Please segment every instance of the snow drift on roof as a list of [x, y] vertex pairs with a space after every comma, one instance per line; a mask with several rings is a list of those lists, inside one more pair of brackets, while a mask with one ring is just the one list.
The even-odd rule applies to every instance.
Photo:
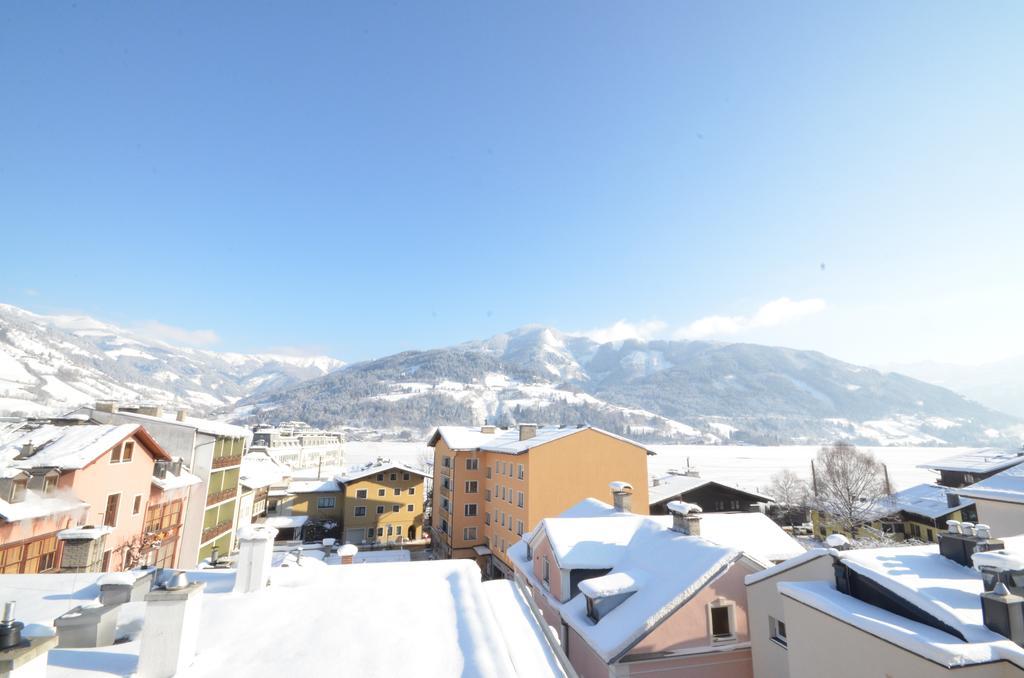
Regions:
[[[0, 449], [0, 460], [5, 460], [14, 467], [23, 468], [54, 467], [64, 469], [81, 469], [109, 450], [140, 428], [137, 424], [108, 425], [98, 424], [59, 426], [49, 424], [22, 434]], [[15, 459], [21, 454], [23, 446], [30, 443], [38, 450], [27, 459]]]

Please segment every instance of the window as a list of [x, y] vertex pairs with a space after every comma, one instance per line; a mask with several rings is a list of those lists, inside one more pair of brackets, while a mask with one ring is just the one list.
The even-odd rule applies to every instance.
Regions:
[[449, 490], [450, 488], [450, 480], [448, 476], [443, 476], [442, 479], [442, 485], [443, 489]]
[[376, 480], [379, 481], [383, 481], [384, 479], [384, 475], [383, 473], [380, 473], [376, 474]]
[[367, 514], [367, 506], [354, 506], [354, 517], [365, 517]]
[[769, 630], [771, 639], [784, 647], [788, 646], [785, 622], [769, 615]]
[[518, 478], [519, 480], [523, 480], [525, 471], [524, 466], [523, 464], [518, 464]]
[[140, 513], [141, 509], [142, 495], [135, 495], [133, 502], [132, 514], [137, 515]]
[[401, 504], [393, 504], [392, 507], [392, 512], [400, 512], [401, 508]]
[[445, 468], [451, 468], [451, 458], [448, 456], [444, 456], [442, 460], [442, 466]]
[[477, 527], [468, 527], [464, 528], [464, 532], [463, 536], [464, 540], [477, 540]]
[[414, 511], [414, 504], [408, 504], [407, 507], [407, 511], [410, 512]]
[[360, 499], [366, 499], [367, 497], [367, 490], [365, 489], [361, 489], [356, 491], [356, 497]]
[[378, 537], [382, 537], [384, 532], [383, 527], [378, 527], [377, 530], [377, 535]]
[[465, 493], [478, 493], [478, 482], [474, 480], [472, 481], [465, 481]]
[[119, 504], [120, 494], [113, 494], [108, 496], [106, 507], [104, 514], [104, 520], [103, 525], [111, 527], [116, 527], [117, 521], [117, 516]]
[[110, 463], [115, 464], [120, 463], [121, 459], [121, 445], [119, 444], [113, 448], [111, 452]]
[[499, 512], [500, 522], [501, 527], [505, 527], [505, 513], [500, 511]]
[[444, 498], [442, 498], [442, 510], [447, 511], [445, 512], [450, 512], [450, 505], [448, 499]]
[[486, 525], [490, 525], [491, 523], [491, 516], [490, 512], [485, 512], [484, 517], [485, 526]]
[[545, 585], [550, 585], [550, 564], [546, 555], [542, 562], [542, 578]]
[[466, 458], [466, 470], [470, 470], [474, 471], [478, 470], [479, 460], [475, 458]]
[[735, 640], [734, 629], [733, 630], [734, 605], [728, 601], [717, 600], [709, 605], [709, 625], [713, 642], [723, 642]]
[[491, 499], [491, 490], [486, 488], [485, 493], [485, 501], [490, 501]]
[[519, 520], [516, 524], [516, 532], [518, 536], [522, 536], [524, 533], [524, 525], [523, 521]]
[[490, 466], [487, 466], [485, 470], [485, 474], [487, 479], [491, 479], [492, 477], [492, 470]]
[[392, 536], [393, 534], [393, 527], [392, 525], [388, 525], [387, 528], [387, 534], [388, 536]]
[[376, 508], [376, 513], [379, 515], [384, 513], [384, 508], [386, 508], [382, 505], [378, 505]]
[[521, 490], [517, 494], [517, 505], [520, 509], [524, 507], [524, 494]]
[[379, 488], [381, 489], [378, 489], [378, 496], [385, 496], [386, 492], [387, 491], [383, 488]]
[[927, 528], [927, 541], [931, 542], [934, 541], [933, 536], [933, 531], [931, 528]]
[[415, 493], [415, 488], [413, 487], [409, 487], [407, 493], [410, 495], [414, 495]]
[[336, 504], [336, 497], [319, 497], [317, 503], [317, 509], [331, 509], [335, 508]]
[[56, 486], [57, 481], [55, 476], [47, 475], [44, 479], [43, 483], [43, 487], [42, 491], [44, 495], [48, 496], [52, 493]]
[[132, 459], [134, 450], [135, 442], [130, 440], [124, 442], [121, 457], [121, 462], [123, 463], [130, 462]]
[[390, 475], [389, 477], [391, 481], [393, 481], [397, 480], [397, 474], [395, 473], [390, 473]]
[[401, 494], [401, 488], [394, 488], [394, 495], [398, 496], [399, 495]]
[[447, 520], [443, 519], [442, 518], [441, 525], [441, 529], [442, 533], [448, 534], [449, 533], [449, 529]]
[[477, 504], [466, 504], [464, 507], [464, 515], [468, 517], [472, 517], [477, 516]]
[[410, 474], [406, 472], [407, 473], [403, 473], [403, 480], [406, 481], [410, 480]]

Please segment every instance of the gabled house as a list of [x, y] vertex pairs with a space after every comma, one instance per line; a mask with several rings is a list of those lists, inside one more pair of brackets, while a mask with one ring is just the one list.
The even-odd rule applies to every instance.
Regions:
[[679, 502], [669, 504], [670, 516], [647, 516], [630, 513], [626, 507], [632, 488], [626, 483], [613, 483], [614, 506], [589, 498], [554, 518], [545, 518], [509, 550], [518, 577], [526, 582], [548, 624], [560, 632], [562, 646], [578, 674], [584, 678], [635, 675], [667, 675], [697, 678], [753, 676], [743, 577], [771, 566], [773, 559], [737, 546], [744, 542], [772, 551], [775, 560], [801, 553], [804, 549], [769, 519], [760, 514], [717, 514], [706, 529], [699, 507]]
[[703, 478], [693, 470], [683, 473], [670, 473], [666, 475], [653, 477], [648, 488], [650, 515], [668, 515], [667, 504], [673, 501], [680, 501], [700, 505], [705, 513], [716, 512], [754, 512], [761, 511], [763, 506], [772, 502], [772, 497], [748, 491], [708, 478]]
[[335, 478], [342, 488], [342, 519], [344, 540], [352, 544], [375, 543], [399, 543], [416, 542], [424, 539], [425, 472], [382, 457], [372, 462], [352, 468]]
[[965, 487], [979, 482], [1011, 467], [1024, 463], [1024, 450], [1008, 450], [997, 448], [983, 448], [945, 458], [935, 462], [919, 465], [919, 467], [939, 472], [938, 484], [953, 489]]
[[1016, 534], [1024, 531], [1024, 464], [1017, 464], [1001, 471], [977, 483], [957, 490], [959, 495], [974, 502], [978, 521], [990, 525], [994, 534]]

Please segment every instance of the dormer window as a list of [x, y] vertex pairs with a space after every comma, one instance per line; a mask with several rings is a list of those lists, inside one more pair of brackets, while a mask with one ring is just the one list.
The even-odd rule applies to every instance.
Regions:
[[586, 602], [587, 615], [593, 622], [597, 623], [624, 602], [636, 592], [645, 578], [645, 574], [640, 571], [607, 573], [610, 570], [604, 570], [605, 574], [583, 580], [579, 585], [579, 592], [584, 595]]
[[26, 494], [28, 484], [28, 480], [25, 476], [20, 476], [13, 479], [11, 483], [11, 491], [9, 501], [11, 503], [15, 503], [24, 501]]

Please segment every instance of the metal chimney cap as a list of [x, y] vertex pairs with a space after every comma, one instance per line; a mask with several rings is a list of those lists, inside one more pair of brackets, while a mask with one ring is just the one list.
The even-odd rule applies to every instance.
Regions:
[[189, 586], [189, 581], [186, 572], [182, 571], [178, 571], [169, 579], [165, 582], [163, 588], [167, 590], [180, 590]]

